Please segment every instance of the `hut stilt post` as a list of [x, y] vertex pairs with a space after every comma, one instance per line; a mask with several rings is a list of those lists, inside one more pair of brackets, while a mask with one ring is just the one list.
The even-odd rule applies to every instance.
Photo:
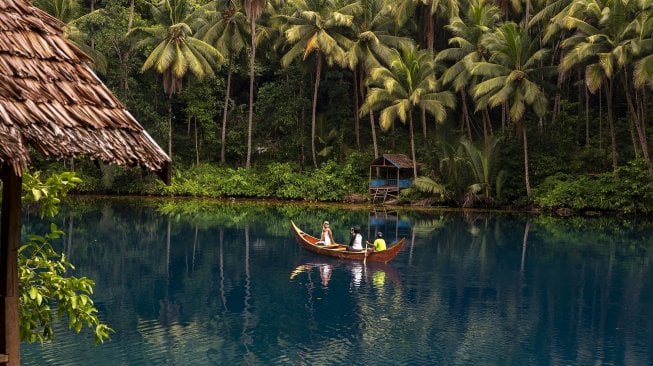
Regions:
[[0, 281], [0, 331], [0, 353], [0, 363], [5, 363], [12, 366], [20, 366], [20, 344], [18, 298], [19, 294], [18, 287], [18, 275], [17, 254], [20, 242], [21, 226], [21, 200], [22, 178], [16, 174], [10, 165], [4, 163], [1, 168], [2, 192], [2, 206], [0, 214], [0, 262], [3, 266], [0, 270], [0, 278], [4, 281]]

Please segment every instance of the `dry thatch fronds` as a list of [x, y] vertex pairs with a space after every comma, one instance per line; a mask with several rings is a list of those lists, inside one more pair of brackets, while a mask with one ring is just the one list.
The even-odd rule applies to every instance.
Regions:
[[1, 0], [0, 5], [0, 162], [9, 164], [19, 176], [30, 161], [28, 146], [32, 147], [44, 156], [58, 158], [84, 156], [116, 164], [144, 167], [162, 173], [169, 165], [170, 159], [141, 126], [95, 75], [87, 65], [91, 60], [63, 36], [63, 23], [44, 12], [32, 6], [25, 0]]

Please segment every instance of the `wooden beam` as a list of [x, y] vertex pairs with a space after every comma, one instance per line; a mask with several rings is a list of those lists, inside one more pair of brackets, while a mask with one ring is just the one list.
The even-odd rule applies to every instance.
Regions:
[[0, 177], [2, 181], [2, 204], [0, 214], [0, 346], [0, 354], [7, 356], [7, 364], [13, 366], [20, 366], [20, 345], [18, 299], [18, 277], [17, 254], [20, 242], [21, 220], [21, 200], [22, 178], [16, 175], [11, 166], [3, 164], [1, 168]]

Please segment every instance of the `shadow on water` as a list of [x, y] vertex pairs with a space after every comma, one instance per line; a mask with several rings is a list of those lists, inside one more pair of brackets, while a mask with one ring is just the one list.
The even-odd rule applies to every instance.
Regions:
[[[54, 344], [23, 346], [24, 365], [170, 365], [403, 364], [420, 365], [443, 364], [606, 364], [653, 365], [653, 285], [653, 223], [645, 219], [529, 217], [475, 212], [466, 213], [356, 210], [289, 204], [220, 203], [204, 201], [138, 201], [81, 199], [73, 202], [56, 220], [68, 232], [57, 244], [76, 266], [76, 273], [96, 280], [95, 300], [101, 315], [116, 331], [110, 342], [94, 348], [89, 334], [72, 335], [65, 324], [56, 325]], [[289, 231], [291, 219], [308, 232], [318, 233], [323, 220], [330, 221], [336, 241], [345, 242], [352, 225], [360, 225], [367, 238], [382, 230], [388, 242], [403, 236], [408, 242], [391, 264], [366, 263], [333, 260], [302, 251]], [[42, 233], [48, 225], [28, 215], [23, 232]]]

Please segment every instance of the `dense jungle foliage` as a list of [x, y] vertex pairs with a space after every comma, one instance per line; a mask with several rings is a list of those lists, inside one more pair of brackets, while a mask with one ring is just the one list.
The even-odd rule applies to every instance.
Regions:
[[173, 185], [166, 186], [140, 171], [77, 160], [38, 166], [42, 169], [76, 170], [84, 181], [81, 191], [137, 194], [248, 197], [341, 201], [353, 193], [367, 194], [368, 164], [384, 153], [401, 153], [423, 164], [412, 168], [416, 184], [400, 198], [409, 202], [430, 198], [429, 203], [458, 206], [524, 206], [636, 212], [652, 211], [653, 183], [649, 147], [653, 78], [653, 3], [648, 0], [533, 0], [502, 2], [483, 0], [215, 0], [32, 0], [37, 5], [66, 23], [66, 35], [96, 60], [95, 71], [173, 159]]

